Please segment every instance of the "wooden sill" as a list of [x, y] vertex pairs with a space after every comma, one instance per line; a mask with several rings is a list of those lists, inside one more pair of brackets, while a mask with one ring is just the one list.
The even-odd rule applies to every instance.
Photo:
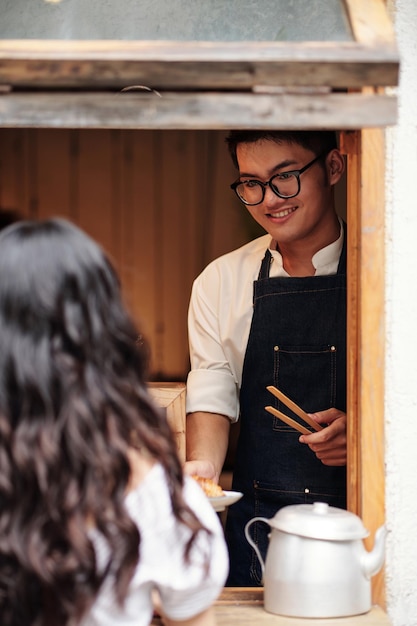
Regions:
[[[224, 589], [214, 606], [216, 621], [216, 626], [322, 626], [391, 626], [391, 623], [383, 610], [376, 605], [366, 614], [342, 618], [310, 619], [278, 616], [266, 612], [263, 607], [263, 588], [232, 588]], [[163, 626], [164, 622], [160, 617], [154, 617], [151, 626]]]
[[[370, 612], [362, 615], [345, 617], [346, 618], [309, 619], [279, 616], [266, 612], [263, 607], [263, 588], [225, 588], [215, 605], [216, 626], [326, 626], [391, 626], [391, 623], [383, 610], [377, 606], [373, 606]], [[164, 622], [160, 617], [154, 617], [151, 626], [163, 626]]]
[[266, 612], [263, 607], [263, 588], [225, 588], [215, 606], [217, 626], [263, 626], [304, 626], [308, 625], [321, 626], [390, 626], [391, 623], [383, 610], [377, 606], [372, 607], [371, 611], [365, 614], [346, 618], [309, 619], [278, 616]]

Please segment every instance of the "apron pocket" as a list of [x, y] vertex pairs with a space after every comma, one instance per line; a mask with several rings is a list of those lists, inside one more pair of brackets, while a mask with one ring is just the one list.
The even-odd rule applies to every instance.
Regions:
[[[299, 405], [307, 412], [316, 412], [336, 406], [337, 376], [336, 360], [337, 356], [337, 349], [335, 345], [303, 346], [273, 345], [274, 359], [273, 384], [285, 394]], [[276, 408], [294, 419], [299, 420], [297, 416], [280, 401], [276, 399]], [[278, 430], [292, 430], [277, 419], [274, 427]]]

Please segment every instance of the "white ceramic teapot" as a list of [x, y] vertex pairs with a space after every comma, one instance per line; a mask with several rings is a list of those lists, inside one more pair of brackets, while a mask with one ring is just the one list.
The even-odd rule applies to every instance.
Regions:
[[[264, 587], [264, 608], [269, 612], [286, 616], [308, 618], [332, 618], [356, 615], [368, 612], [371, 608], [371, 576], [378, 572], [384, 562], [386, 528], [382, 525], [376, 533], [373, 550], [369, 553], [365, 548], [362, 540], [369, 535], [360, 518], [351, 512], [330, 506], [322, 502], [316, 502], [312, 505], [302, 504], [286, 506], [279, 510], [272, 519], [255, 517], [245, 525], [246, 538], [257, 554], [262, 567]], [[250, 526], [257, 521], [265, 522], [272, 528], [265, 564], [249, 532]]]

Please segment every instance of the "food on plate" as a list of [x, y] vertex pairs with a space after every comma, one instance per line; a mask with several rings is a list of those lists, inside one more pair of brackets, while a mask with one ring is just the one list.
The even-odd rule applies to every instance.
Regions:
[[195, 475], [193, 477], [203, 490], [208, 497], [220, 497], [225, 495], [225, 494], [221, 486], [217, 484], [211, 479]]

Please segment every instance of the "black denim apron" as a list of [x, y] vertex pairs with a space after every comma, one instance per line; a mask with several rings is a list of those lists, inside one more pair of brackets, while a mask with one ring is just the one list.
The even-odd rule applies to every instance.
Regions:
[[[264, 407], [270, 404], [295, 419], [300, 419], [265, 389], [269, 385], [275, 385], [308, 412], [315, 412], [334, 407], [346, 411], [346, 229], [337, 274], [328, 276], [268, 278], [272, 255], [268, 249], [262, 262], [258, 280], [254, 282], [253, 317], [244, 361], [240, 399], [240, 431], [233, 478], [233, 489], [244, 493], [244, 497], [229, 508], [226, 529], [231, 564], [228, 586], [255, 586], [261, 584], [261, 569], [255, 553], [245, 538], [244, 525], [254, 516], [272, 517], [281, 507], [291, 504], [326, 501], [332, 506], [346, 508], [346, 468], [324, 466], [306, 444], [299, 444], [299, 433], [265, 411]], [[251, 534], [265, 559], [270, 529], [266, 524], [257, 522], [251, 528]]]

